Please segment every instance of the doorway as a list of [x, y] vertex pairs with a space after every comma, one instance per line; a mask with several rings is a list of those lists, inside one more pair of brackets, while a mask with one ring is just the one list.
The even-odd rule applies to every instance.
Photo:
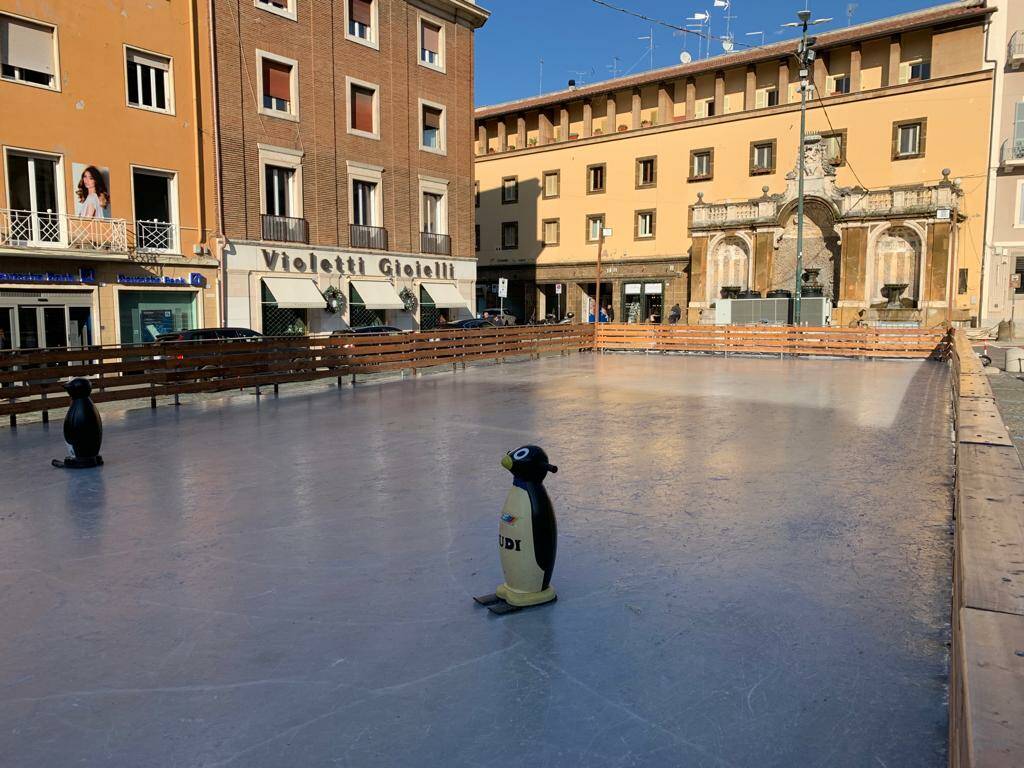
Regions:
[[133, 168], [132, 173], [134, 211], [136, 222], [136, 240], [138, 249], [146, 251], [156, 251], [173, 252], [177, 251], [174, 210], [174, 174], [156, 171]]
[[[582, 292], [580, 311], [579, 318], [580, 322], [593, 322], [591, 315], [592, 306], [596, 284], [592, 282], [579, 284]], [[613, 298], [613, 286], [611, 282], [602, 281], [601, 286], [600, 306], [605, 308], [612, 304]]]
[[60, 185], [58, 178], [58, 160], [52, 157], [9, 152], [7, 156], [8, 196], [10, 209], [10, 240], [18, 244], [58, 244], [62, 239], [58, 192]]
[[664, 286], [662, 282], [633, 282], [623, 284], [623, 322], [630, 323], [661, 323], [663, 318], [663, 298]]
[[66, 310], [65, 306], [30, 306], [22, 305], [17, 308], [18, 331], [17, 344], [20, 349], [32, 349], [46, 347], [66, 347], [68, 339]]

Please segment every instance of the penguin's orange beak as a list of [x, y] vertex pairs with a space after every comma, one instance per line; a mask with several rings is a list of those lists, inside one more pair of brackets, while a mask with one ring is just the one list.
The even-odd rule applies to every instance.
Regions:
[[511, 471], [513, 464], [513, 460], [510, 454], [505, 454], [501, 460], [501, 466], [507, 470]]

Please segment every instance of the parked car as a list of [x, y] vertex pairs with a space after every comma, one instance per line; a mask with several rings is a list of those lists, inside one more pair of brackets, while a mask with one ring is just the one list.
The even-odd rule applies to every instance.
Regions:
[[343, 336], [351, 334], [378, 335], [390, 335], [406, 333], [406, 330], [391, 326], [378, 325], [372, 326], [365, 326], [336, 331], [332, 332], [331, 336]]
[[449, 323], [438, 328], [441, 329], [474, 329], [494, 327], [497, 324], [488, 319], [478, 318], [469, 318]]
[[516, 316], [500, 308], [488, 308], [481, 313], [481, 317], [485, 316], [492, 321], [494, 325], [501, 326], [510, 326], [515, 325], [517, 321]]
[[263, 335], [249, 328], [224, 327], [226, 328], [219, 328], [191, 329], [156, 335], [156, 341], [162, 342], [175, 341], [221, 340], [251, 338], [259, 338]]

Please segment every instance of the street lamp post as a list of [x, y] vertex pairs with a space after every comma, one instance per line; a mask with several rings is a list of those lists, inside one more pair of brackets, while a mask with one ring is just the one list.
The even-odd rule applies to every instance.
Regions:
[[595, 332], [600, 321], [600, 310], [601, 260], [606, 236], [611, 236], [612, 230], [604, 226], [603, 218], [600, 223], [596, 264], [595, 288], [594, 307], [594, 314]]
[[793, 323], [798, 326], [801, 322], [801, 309], [804, 239], [804, 195], [806, 128], [806, 109], [808, 92], [811, 86], [810, 70], [815, 58], [815, 54], [811, 47], [815, 43], [815, 38], [808, 38], [808, 27], [832, 21], [831, 17], [811, 21], [811, 11], [802, 10], [797, 13], [799, 21], [787, 23], [783, 27], [801, 27], [801, 41], [797, 54], [800, 62], [801, 94], [801, 111], [798, 156], [798, 198], [797, 221], [797, 247]]

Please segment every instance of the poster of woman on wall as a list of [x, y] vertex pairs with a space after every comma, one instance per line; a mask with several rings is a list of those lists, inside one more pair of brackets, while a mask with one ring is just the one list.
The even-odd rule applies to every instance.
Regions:
[[96, 166], [74, 163], [73, 168], [74, 177], [77, 181], [75, 192], [76, 200], [75, 212], [77, 216], [87, 218], [102, 218], [107, 219], [111, 217], [110, 198], [109, 168], [100, 168]]

